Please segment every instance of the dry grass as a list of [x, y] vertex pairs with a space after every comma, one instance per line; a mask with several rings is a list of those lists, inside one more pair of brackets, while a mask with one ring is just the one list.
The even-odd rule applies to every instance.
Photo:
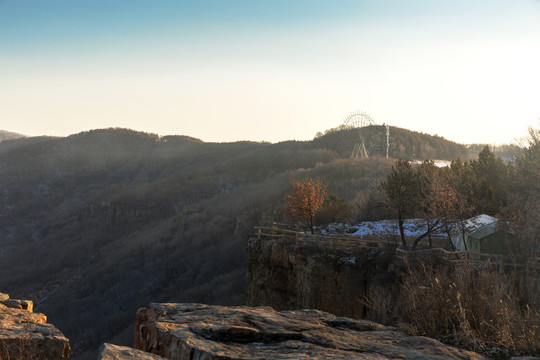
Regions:
[[[464, 267], [453, 267], [445, 264], [417, 263], [408, 267], [393, 297], [377, 288], [370, 293], [371, 317], [378, 321], [388, 320], [389, 315], [403, 329], [413, 335], [422, 335], [436, 338], [460, 346], [483, 352], [500, 348], [512, 353], [540, 354], [540, 319], [538, 285], [539, 279], [527, 279], [517, 274], [507, 275]], [[386, 313], [380, 310], [385, 307]], [[375, 303], [383, 306], [373, 306]]]

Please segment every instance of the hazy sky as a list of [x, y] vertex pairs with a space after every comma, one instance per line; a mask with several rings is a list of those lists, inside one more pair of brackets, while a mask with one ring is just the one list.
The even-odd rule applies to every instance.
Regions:
[[540, 0], [214, 0], [0, 0], [0, 129], [31, 135], [65, 135], [96, 128], [123, 127], [155, 133], [189, 135], [209, 141], [312, 139], [316, 133], [340, 125], [350, 112], [361, 110], [370, 114], [377, 122], [443, 136], [459, 142], [509, 142], [526, 134], [527, 126], [538, 126], [540, 114]]

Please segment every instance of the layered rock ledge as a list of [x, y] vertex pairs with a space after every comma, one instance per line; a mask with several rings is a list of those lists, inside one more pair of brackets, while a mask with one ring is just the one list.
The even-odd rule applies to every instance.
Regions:
[[201, 304], [160, 304], [154, 303], [137, 311], [137, 320], [135, 332], [135, 347], [140, 350], [156, 354], [171, 360], [203, 359], [208, 360], [297, 359], [460, 359], [487, 359], [479, 354], [445, 345], [438, 341], [429, 338], [409, 336], [396, 328], [383, 326], [372, 322], [339, 317], [317, 310], [306, 310], [277, 312], [268, 307], [232, 307], [212, 306]]
[[52, 325], [46, 323], [46, 316], [42, 314], [32, 312], [32, 302], [27, 300], [17, 300], [9, 299], [8, 295], [0, 293], [0, 359], [51, 360], [67, 359], [70, 351], [69, 340], [57, 329]]
[[0, 293], [0, 304], [2, 304], [9, 308], [12, 308], [26, 310], [30, 312], [34, 311], [33, 310], [33, 302], [29, 300], [24, 300], [10, 299], [9, 295], [4, 293]]
[[148, 353], [128, 347], [120, 346], [106, 343], [101, 347], [97, 360], [167, 360], [159, 356]]

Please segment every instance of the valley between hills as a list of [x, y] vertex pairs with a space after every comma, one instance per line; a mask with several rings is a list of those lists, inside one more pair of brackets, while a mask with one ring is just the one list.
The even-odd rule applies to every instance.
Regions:
[[[329, 130], [310, 141], [209, 143], [186, 136], [161, 136], [124, 129], [93, 130], [65, 137], [28, 137], [3, 131], [0, 141], [0, 264], [4, 270], [0, 282], [0, 290], [15, 298], [33, 300], [36, 312], [47, 314], [48, 319], [70, 339], [73, 360], [95, 359], [99, 347], [105, 342], [126, 345], [133, 344], [134, 316], [138, 308], [161, 302], [196, 303], [233, 306], [247, 304], [247, 272], [246, 245], [256, 226], [276, 223], [293, 225], [283, 212], [284, 197], [293, 179], [319, 178], [326, 184], [328, 192], [346, 200], [351, 209], [350, 222], [395, 218], [393, 210], [376, 206], [385, 200], [379, 188], [398, 159], [419, 160], [429, 159], [469, 161], [477, 156], [483, 146], [467, 146], [429, 135], [398, 128], [389, 128], [392, 137], [387, 160], [384, 126], [369, 126], [361, 130], [369, 158], [350, 158], [351, 152], [358, 140], [359, 130], [341, 128]], [[509, 159], [520, 151], [515, 145], [497, 148], [496, 155]]]

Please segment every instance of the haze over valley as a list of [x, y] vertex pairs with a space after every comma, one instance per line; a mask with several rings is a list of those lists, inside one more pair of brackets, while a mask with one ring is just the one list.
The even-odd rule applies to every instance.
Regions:
[[[394, 216], [391, 211], [373, 206], [384, 200], [378, 186], [386, 177], [396, 158], [466, 159], [473, 156], [465, 146], [441, 138], [391, 127], [390, 159], [386, 159], [386, 126], [369, 126], [361, 129], [351, 128], [332, 129], [310, 141], [210, 143], [185, 136], [160, 136], [124, 129], [102, 129], [61, 137], [24, 137], [0, 142], [0, 225], [2, 229], [0, 263], [11, 275], [0, 277], [0, 288], [16, 297], [33, 299], [37, 311], [42, 312], [71, 339], [74, 358], [87, 356], [105, 341], [128, 344], [132, 341], [133, 315], [138, 308], [152, 302], [197, 302], [226, 305], [244, 305], [246, 294], [245, 243], [256, 225], [289, 222], [283, 211], [284, 197], [292, 179], [318, 177], [325, 183], [329, 192], [345, 199], [353, 211], [351, 221], [376, 220]], [[360, 137], [371, 140], [365, 144], [371, 155], [367, 158], [349, 158]]]
[[[520, 354], [540, 355], [540, 131], [540, 0], [456, 0], [452, 1], [328, 0], [159, 0], [0, 0], [0, 268], [0, 314], [16, 314], [10, 330], [22, 328], [18, 312], [47, 329], [43, 316], [30, 313], [32, 305], [64, 334], [62, 356], [71, 348], [71, 360], [94, 360], [102, 343], [134, 346], [135, 321], [139, 307], [156, 319], [163, 308], [198, 312], [199, 305], [154, 305], [150, 303], [199, 303], [217, 306], [274, 306], [278, 310], [294, 310], [302, 305], [357, 319], [340, 320], [317, 314], [312, 321], [327, 321], [326, 333], [348, 326], [346, 333], [374, 329], [358, 319], [399, 327], [405, 337], [427, 336], [461, 348], [454, 353], [479, 352], [502, 360]], [[250, 329], [244, 342], [297, 340], [298, 336]], [[207, 328], [193, 326], [208, 341], [220, 326]], [[476, 240], [472, 235], [475, 219], [486, 221]], [[0, 335], [0, 360], [8, 357], [3, 341]], [[26, 343], [9, 338], [15, 350]], [[376, 234], [359, 231], [368, 228], [382, 229]], [[235, 327], [225, 340], [236, 340]]]
[[[350, 159], [350, 154], [359, 136], [357, 129], [331, 131], [310, 141], [291, 141], [274, 144], [252, 142], [210, 143], [184, 136], [160, 136], [123, 129], [94, 130], [65, 137], [25, 137], [0, 142], [0, 183], [1, 265], [11, 273], [0, 278], [0, 288], [15, 297], [34, 299], [36, 310], [47, 314], [49, 320], [62, 330], [75, 345], [74, 354], [96, 348], [106, 339], [118, 338], [125, 343], [132, 337], [132, 319], [136, 309], [151, 302], [168, 301], [209, 303], [227, 305], [244, 303], [246, 293], [245, 242], [257, 224], [285, 221], [282, 210], [284, 195], [292, 178], [316, 176], [327, 182], [330, 191], [359, 204], [377, 194], [378, 184], [394, 162], [384, 159], [385, 127], [374, 126], [365, 129], [381, 145], [370, 148], [373, 156], [367, 159]], [[447, 159], [469, 156], [464, 146], [438, 138], [392, 127], [391, 154]], [[366, 217], [358, 210], [357, 218]]]

